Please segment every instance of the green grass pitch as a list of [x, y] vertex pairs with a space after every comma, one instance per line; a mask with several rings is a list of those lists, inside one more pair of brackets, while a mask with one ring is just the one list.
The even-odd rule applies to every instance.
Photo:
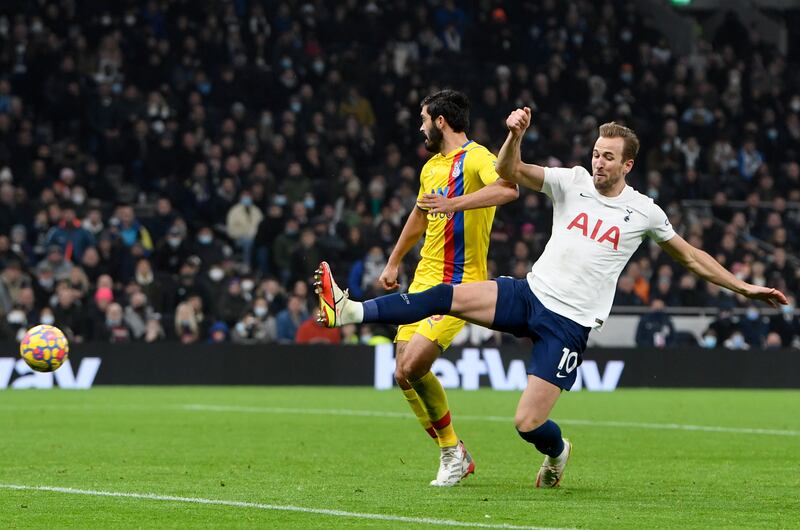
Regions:
[[[563, 395], [553, 415], [576, 446], [560, 489], [534, 490], [533, 481], [542, 457], [516, 435], [511, 419], [519, 394], [484, 390], [448, 392], [456, 428], [477, 462], [476, 474], [456, 488], [438, 489], [427, 486], [438, 466], [438, 451], [410, 414], [399, 391], [377, 391], [365, 388], [103, 388], [81, 391], [3, 391], [0, 400], [0, 528], [439, 528], [447, 525], [482, 528], [521, 527], [593, 528], [800, 528], [800, 391], [623, 390], [606, 394], [581, 392]], [[107, 496], [111, 493], [130, 493], [129, 497]]]

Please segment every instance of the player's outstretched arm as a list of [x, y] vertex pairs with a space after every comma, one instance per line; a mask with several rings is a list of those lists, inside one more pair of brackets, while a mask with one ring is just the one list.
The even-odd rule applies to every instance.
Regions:
[[502, 178], [478, 190], [458, 197], [448, 198], [438, 194], [427, 193], [418, 202], [419, 207], [432, 214], [453, 212], [502, 205], [518, 198], [519, 190], [517, 185]]
[[521, 109], [516, 109], [509, 116], [506, 121], [509, 133], [499, 153], [496, 168], [499, 175], [504, 179], [540, 192], [544, 181], [544, 168], [534, 164], [528, 164], [521, 161], [521, 143], [525, 133], [531, 122], [531, 111], [528, 106]]
[[417, 243], [427, 229], [428, 223], [426, 212], [417, 207], [415, 207], [407, 219], [403, 229], [382, 273], [378, 280], [379, 285], [386, 290], [393, 290], [399, 287], [397, 281], [399, 265], [405, 256]]
[[737, 278], [706, 252], [691, 245], [677, 234], [669, 240], [659, 244], [670, 256], [686, 268], [698, 276], [717, 285], [724, 287], [749, 298], [764, 301], [775, 307], [780, 304], [785, 305], [789, 302], [783, 293], [777, 289], [750, 284]]

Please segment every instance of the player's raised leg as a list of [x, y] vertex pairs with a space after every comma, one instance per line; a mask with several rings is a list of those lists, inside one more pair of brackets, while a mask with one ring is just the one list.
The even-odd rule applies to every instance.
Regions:
[[560, 395], [562, 389], [550, 382], [529, 373], [527, 386], [520, 399], [515, 416], [515, 425], [520, 436], [525, 440], [535, 446], [537, 450], [546, 456], [537, 475], [535, 483], [536, 487], [555, 487], [559, 485], [566, 465], [572, 450], [572, 445], [569, 440], [562, 438], [560, 427], [552, 420], [548, 419], [551, 411]]
[[[315, 275], [315, 288], [320, 300], [319, 322], [329, 327], [337, 327], [350, 323], [372, 322], [410, 324], [431, 316], [449, 314], [480, 325], [490, 326], [494, 318], [498, 287], [491, 281], [457, 285], [441, 284], [419, 293], [386, 295], [363, 303], [349, 300], [347, 293], [338, 287], [326, 262], [322, 262]], [[439, 381], [430, 369], [440, 352], [439, 344], [416, 332], [399, 354], [396, 378], [420, 422], [427, 429], [420, 407], [430, 420], [441, 449], [440, 466], [436, 479], [430, 483], [435, 486], [453, 486], [475, 470], [474, 462], [453, 429], [446, 395]], [[407, 382], [408, 389], [403, 386], [403, 379]]]
[[318, 321], [327, 327], [339, 327], [351, 323], [374, 323], [403, 324], [412, 323], [434, 315], [451, 315], [482, 326], [491, 327], [494, 320], [498, 289], [495, 281], [486, 281], [455, 285], [441, 284], [421, 292], [410, 294], [392, 294], [361, 302], [350, 300], [347, 292], [338, 287], [326, 262], [322, 262], [315, 273], [315, 290], [318, 294], [320, 303]]

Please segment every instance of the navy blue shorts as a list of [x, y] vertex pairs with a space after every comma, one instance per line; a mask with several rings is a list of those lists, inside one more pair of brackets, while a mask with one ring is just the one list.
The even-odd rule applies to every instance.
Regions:
[[582, 363], [582, 355], [586, 348], [590, 328], [581, 325], [546, 308], [530, 289], [527, 280], [504, 277], [494, 279], [498, 286], [498, 297], [492, 329], [512, 334], [518, 337], [528, 337], [535, 341], [526, 372], [548, 381], [562, 389], [569, 390], [576, 380], [577, 368]]

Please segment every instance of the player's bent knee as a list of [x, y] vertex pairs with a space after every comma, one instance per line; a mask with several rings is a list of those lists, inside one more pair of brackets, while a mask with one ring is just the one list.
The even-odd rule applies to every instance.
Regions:
[[416, 371], [414, 368], [412, 363], [406, 362], [399, 363], [395, 373], [395, 379], [399, 381], [402, 380], [408, 381], [418, 379], [416, 376]]
[[403, 379], [409, 381], [413, 381], [418, 379], [425, 375], [430, 369], [430, 367], [424, 359], [407, 355], [398, 360], [395, 372], [395, 379]]
[[536, 429], [547, 421], [547, 416], [538, 414], [534, 411], [521, 413], [519, 411], [515, 416], [514, 421], [516, 429], [521, 432], [527, 432]]

